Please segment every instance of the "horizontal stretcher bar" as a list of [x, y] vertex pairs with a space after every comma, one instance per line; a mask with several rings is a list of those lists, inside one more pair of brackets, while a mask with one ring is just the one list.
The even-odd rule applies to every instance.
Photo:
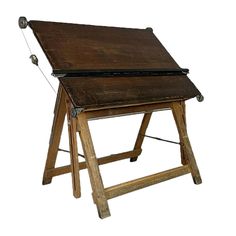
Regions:
[[168, 170], [158, 173], [144, 177], [133, 180], [123, 183], [106, 188], [105, 189], [105, 195], [107, 199], [110, 199], [130, 192], [146, 187], [165, 181], [174, 178], [190, 173], [190, 170], [188, 165], [184, 165], [184, 166], [179, 167]]
[[163, 110], [170, 110], [172, 106], [172, 103], [170, 102], [160, 102], [160, 103], [140, 104], [135, 105], [131, 106], [118, 107], [95, 110], [86, 110], [86, 118], [90, 120], [94, 119], [107, 118], [126, 115], [133, 115], [143, 113], [148, 113]]
[[94, 69], [90, 70], [62, 70], [64, 69], [53, 70], [53, 76], [58, 77], [111, 77], [118, 76], [122, 77], [133, 76], [168, 76], [185, 75], [189, 73], [189, 69], [177, 68], [161, 68], [157, 69], [153, 68], [155, 69], [110, 69], [98, 70]]
[[[98, 158], [97, 160], [99, 165], [103, 165], [104, 164], [113, 162], [129, 158], [136, 157], [140, 155], [142, 151], [141, 149], [134, 149], [136, 150], [120, 153], [111, 155], [104, 157]], [[71, 172], [71, 165], [66, 165], [68, 166], [64, 166], [51, 169], [47, 170], [46, 174], [48, 178], [61, 175], [66, 174]], [[80, 162], [79, 164], [79, 168], [80, 170], [85, 169], [87, 168], [86, 163], [87, 162]]]

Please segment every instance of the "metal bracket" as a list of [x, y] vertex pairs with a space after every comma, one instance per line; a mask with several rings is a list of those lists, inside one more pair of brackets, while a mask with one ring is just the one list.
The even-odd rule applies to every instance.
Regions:
[[76, 118], [79, 114], [80, 113], [83, 111], [83, 108], [72, 108], [71, 111], [71, 116], [74, 118]]
[[27, 21], [26, 17], [21, 17], [23, 16], [19, 17], [18, 22], [18, 24], [21, 29], [25, 29], [28, 25], [28, 21]]

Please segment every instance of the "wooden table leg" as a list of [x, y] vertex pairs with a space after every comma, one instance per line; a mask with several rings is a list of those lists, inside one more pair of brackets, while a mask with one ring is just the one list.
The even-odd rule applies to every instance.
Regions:
[[[185, 151], [183, 145], [183, 143], [182, 136], [179, 136], [180, 140], [180, 145], [181, 161], [182, 165], [186, 165], [187, 163], [187, 161]], [[187, 129], [186, 116], [186, 109], [185, 102], [181, 102], [181, 104], [183, 113], [182, 117], [183, 115], [183, 120], [186, 127]]]
[[198, 167], [192, 150], [190, 142], [188, 136], [185, 122], [184, 118], [184, 114], [183, 105], [179, 102], [173, 102], [172, 107], [173, 116], [174, 116], [176, 124], [179, 134], [180, 135], [185, 155], [186, 160], [188, 163], [190, 168], [194, 183], [197, 184], [201, 184], [202, 182]]
[[81, 196], [80, 185], [79, 166], [78, 154], [77, 143], [76, 130], [77, 132], [77, 119], [76, 117], [72, 117], [72, 109], [73, 107], [69, 99], [66, 99], [67, 116], [68, 124], [69, 143], [70, 147], [71, 168], [72, 182], [73, 190], [73, 194], [75, 198], [79, 198]]
[[83, 148], [90, 179], [91, 184], [93, 192], [93, 195], [94, 201], [97, 206], [98, 211], [99, 215], [100, 218], [104, 218], [110, 216], [110, 213], [108, 203], [105, 194], [104, 187], [100, 173], [96, 156], [91, 136], [86, 115], [86, 114], [82, 112], [78, 116], [77, 121], [78, 119], [78, 126], [81, 140]]
[[[146, 132], [148, 125], [149, 124], [152, 113], [151, 112], [149, 113], [145, 113], [143, 117], [143, 118], [138, 134], [134, 147], [134, 151], [136, 149], [141, 149], [142, 144], [145, 136], [144, 136]], [[137, 160], [138, 159], [138, 155], [137, 157], [134, 157], [130, 158], [130, 161], [133, 162]]]
[[55, 168], [55, 165], [61, 136], [62, 131], [66, 112], [65, 99], [65, 95], [63, 90], [61, 86], [59, 86], [57, 98], [54, 113], [54, 118], [51, 133], [46, 163], [45, 166], [43, 178], [43, 185], [51, 183], [52, 179], [52, 177], [48, 177], [47, 175], [47, 171], [52, 169]]

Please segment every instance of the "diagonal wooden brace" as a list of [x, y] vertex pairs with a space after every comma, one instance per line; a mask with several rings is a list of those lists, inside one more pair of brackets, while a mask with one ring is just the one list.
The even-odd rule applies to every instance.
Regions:
[[[134, 147], [134, 151], [136, 149], [141, 149], [142, 144], [145, 136], [144, 136], [148, 127], [148, 125], [150, 121], [152, 113], [153, 112], [148, 112], [150, 113], [145, 113], [143, 117], [143, 118], [138, 134]], [[133, 162], [137, 160], [138, 156], [136, 157], [134, 157], [130, 158], [130, 161]]]
[[87, 114], [83, 112], [78, 115], [77, 121], [78, 119], [78, 127], [82, 145], [84, 152], [86, 162], [92, 188], [93, 192], [94, 201], [97, 206], [98, 212], [100, 218], [104, 218], [110, 216], [110, 212], [106, 196], [105, 195], [104, 187], [99, 168], [91, 136], [86, 115]]

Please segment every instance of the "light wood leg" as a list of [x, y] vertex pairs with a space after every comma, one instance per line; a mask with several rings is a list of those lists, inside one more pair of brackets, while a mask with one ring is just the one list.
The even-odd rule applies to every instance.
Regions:
[[67, 115], [68, 125], [69, 142], [70, 148], [71, 170], [72, 179], [73, 193], [73, 194], [75, 198], [79, 198], [81, 196], [80, 185], [79, 166], [78, 154], [77, 145], [77, 139], [76, 135], [77, 125], [77, 119], [73, 117], [72, 116], [72, 105], [68, 98], [66, 100]]
[[174, 102], [172, 105], [172, 110], [173, 114], [176, 124], [180, 137], [184, 151], [186, 160], [187, 161], [190, 168], [191, 173], [195, 184], [201, 184], [202, 182], [201, 178], [196, 161], [192, 150], [190, 142], [188, 136], [185, 122], [184, 117], [183, 105], [179, 102]]
[[105, 194], [104, 187], [100, 173], [96, 156], [89, 128], [88, 123], [86, 116], [86, 114], [82, 112], [78, 116], [77, 121], [78, 119], [78, 127], [82, 144], [86, 161], [87, 167], [89, 173], [91, 185], [92, 186], [93, 194], [94, 201], [97, 206], [98, 211], [99, 215], [100, 218], [104, 218], [110, 216], [110, 213], [108, 203]]
[[65, 99], [65, 95], [63, 90], [61, 86], [59, 86], [56, 102], [54, 113], [54, 118], [51, 133], [46, 163], [45, 166], [43, 178], [43, 185], [50, 184], [52, 180], [52, 177], [47, 176], [48, 169], [49, 170], [56, 168], [55, 167], [56, 160], [62, 131], [66, 112]]
[[[149, 124], [152, 113], [151, 112], [149, 113], [145, 113], [143, 117], [143, 118], [138, 134], [134, 147], [134, 151], [136, 149], [141, 149], [142, 144], [145, 136], [144, 136], [146, 132], [148, 125]], [[137, 160], [138, 156], [136, 157], [134, 157], [130, 158], [130, 161], [133, 162]]]
[[[181, 162], [184, 166], [185, 164], [186, 166], [187, 162], [185, 151], [183, 145], [183, 143], [182, 136], [179, 136], [180, 140], [180, 146], [181, 158]], [[185, 102], [181, 102], [181, 103], [183, 114], [182, 113], [184, 123], [187, 128], [186, 117], [186, 109]]]

